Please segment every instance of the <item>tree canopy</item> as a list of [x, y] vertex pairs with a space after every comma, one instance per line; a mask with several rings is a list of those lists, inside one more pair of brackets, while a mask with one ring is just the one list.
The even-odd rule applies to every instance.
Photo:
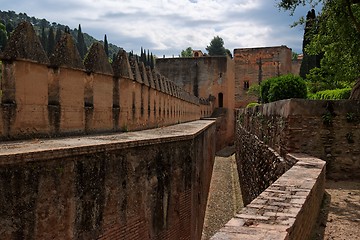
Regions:
[[209, 46], [206, 47], [206, 51], [207, 50], [209, 55], [212, 56], [223, 56], [227, 54], [224, 46], [224, 42], [222, 38], [218, 36], [215, 36], [211, 41]]
[[193, 49], [190, 47], [186, 48], [186, 49], [181, 51], [181, 57], [193, 57]]
[[315, 34], [313, 34], [308, 45], [305, 49], [306, 53], [314, 55], [323, 53], [323, 58], [321, 59], [320, 70], [314, 70], [320, 74], [319, 78], [324, 78], [330, 81], [335, 82], [352, 83], [356, 82], [353, 88], [351, 98], [356, 99], [360, 99], [360, 47], [360, 0], [282, 0], [277, 3], [280, 8], [291, 11], [292, 14], [297, 6], [308, 4], [314, 5], [322, 3], [322, 10], [318, 17], [315, 25], [317, 29]]

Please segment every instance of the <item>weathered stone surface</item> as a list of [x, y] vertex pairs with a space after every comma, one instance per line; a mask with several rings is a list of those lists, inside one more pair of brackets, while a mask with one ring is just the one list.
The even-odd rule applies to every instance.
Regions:
[[75, 42], [73, 38], [70, 33], [65, 33], [57, 44], [54, 51], [53, 55], [50, 58], [51, 65], [58, 67], [65, 67], [84, 70], [85, 68], [83, 64], [82, 60], [76, 46]]
[[133, 75], [133, 79], [138, 82], [141, 83], [143, 83], [141, 75], [138, 64], [138, 62], [135, 56], [133, 56], [129, 58], [129, 60], [131, 68]]
[[110, 64], [107, 56], [103, 46], [100, 42], [96, 42], [91, 45], [91, 46], [84, 60], [84, 64], [86, 69], [86, 71], [91, 72], [107, 74], [113, 75], [113, 70]]
[[149, 87], [150, 86], [148, 78], [147, 71], [143, 62], [140, 62], [139, 65], [140, 65], [139, 67], [142, 79], [142, 81], [144, 84], [144, 85]]
[[42, 46], [40, 41], [35, 32], [31, 24], [27, 22], [21, 22], [16, 28], [11, 35], [10, 39], [9, 39], [3, 54], [2, 58], [8, 60], [21, 59], [25, 59], [34, 61], [45, 64], [49, 64], [49, 60]]
[[155, 83], [154, 81], [152, 69], [148, 66], [146, 68], [147, 75], [149, 82], [150, 87], [154, 89], [155, 89]]
[[121, 49], [120, 49], [115, 58], [115, 59], [112, 64], [114, 75], [117, 77], [122, 77], [132, 79], [134, 79], [133, 75], [129, 61], [128, 56], [125, 50]]

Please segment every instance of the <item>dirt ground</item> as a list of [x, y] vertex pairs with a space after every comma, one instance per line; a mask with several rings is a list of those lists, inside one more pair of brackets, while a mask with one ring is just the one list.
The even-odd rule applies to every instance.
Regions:
[[360, 181], [335, 181], [327, 180], [325, 190], [326, 192], [324, 197], [321, 211], [317, 223], [316, 229], [313, 236], [313, 240], [360, 240]]

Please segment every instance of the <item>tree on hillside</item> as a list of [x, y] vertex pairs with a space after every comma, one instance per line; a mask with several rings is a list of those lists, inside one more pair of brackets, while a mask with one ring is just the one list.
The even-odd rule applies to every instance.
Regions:
[[105, 33], [104, 40], [104, 49], [107, 56], [109, 57], [109, 48], [107, 39], [107, 35]]
[[10, 36], [10, 35], [14, 29], [14, 27], [10, 21], [9, 20], [6, 24], [6, 31], [8, 35], [8, 39]]
[[0, 22], [0, 51], [3, 51], [5, 48], [7, 41], [7, 36], [6, 27], [2, 24]]
[[[331, 78], [331, 81], [338, 82], [343, 81], [355, 83], [352, 90], [351, 99], [360, 99], [360, 70], [359, 66], [360, 58], [360, 0], [334, 0], [330, 1], [320, 0], [312, 0], [311, 3], [314, 4], [322, 3], [323, 7], [318, 19], [319, 19], [318, 32], [312, 37], [309, 45], [306, 51], [311, 54], [316, 54], [323, 53], [323, 57], [321, 60], [321, 73], [326, 74], [326, 78]], [[294, 12], [297, 6], [307, 4], [308, 0], [282, 0], [278, 3], [280, 8]]]
[[181, 51], [181, 57], [193, 57], [193, 49], [190, 47], [186, 48], [186, 49]]
[[216, 36], [211, 40], [210, 45], [206, 47], [206, 51], [207, 50], [209, 55], [212, 56], [225, 56], [226, 54], [226, 49], [224, 47], [224, 42], [222, 38], [218, 36]]
[[84, 58], [84, 57], [87, 52], [87, 48], [84, 40], [84, 36], [81, 29], [81, 25], [79, 24], [78, 28], [77, 41], [77, 47], [80, 55], [83, 60]]

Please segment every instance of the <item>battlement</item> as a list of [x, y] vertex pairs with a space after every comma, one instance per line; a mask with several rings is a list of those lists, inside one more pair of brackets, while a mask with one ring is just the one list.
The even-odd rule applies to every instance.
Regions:
[[211, 115], [213, 108], [210, 102], [198, 98], [184, 90], [155, 70], [145, 66], [134, 58], [129, 58], [124, 50], [120, 50], [111, 65], [108, 60], [103, 47], [100, 43], [93, 43], [83, 62], [81, 59], [72, 36], [66, 32], [57, 44], [53, 54], [48, 58], [31, 24], [23, 21], [13, 32], [1, 57], [3, 63], [1, 88], [2, 92], [0, 111], [0, 139], [18, 139], [45, 136], [52, 136], [106, 132], [138, 130], [157, 127], [195, 120]]

